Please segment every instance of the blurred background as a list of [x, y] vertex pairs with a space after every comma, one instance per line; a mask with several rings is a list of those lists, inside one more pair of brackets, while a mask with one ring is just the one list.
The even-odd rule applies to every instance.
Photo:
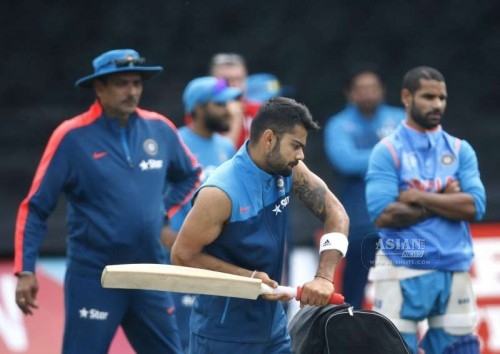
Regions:
[[[250, 72], [272, 72], [283, 84], [294, 88], [293, 97], [308, 106], [316, 120], [322, 123], [345, 106], [343, 91], [346, 71], [360, 63], [374, 63], [380, 67], [387, 85], [387, 103], [400, 106], [399, 94], [402, 77], [409, 68], [422, 65], [434, 66], [446, 77], [449, 99], [443, 125], [448, 132], [469, 141], [476, 150], [488, 198], [486, 221], [499, 221], [500, 191], [498, 141], [500, 130], [498, 88], [500, 84], [500, 2], [496, 0], [430, 1], [387, 0], [383, 1], [354, 0], [304, 1], [293, 0], [261, 1], [228, 0], [70, 1], [19, 1], [4, 1], [1, 6], [0, 67], [0, 172], [0, 257], [12, 258], [14, 226], [18, 205], [28, 192], [34, 172], [51, 132], [61, 122], [87, 109], [94, 99], [92, 91], [74, 88], [75, 80], [92, 72], [91, 60], [102, 52], [117, 48], [134, 48], [147, 58], [147, 64], [165, 66], [165, 72], [146, 83], [141, 106], [164, 114], [179, 126], [183, 124], [182, 90], [190, 79], [207, 74], [209, 60], [215, 52], [238, 52], [246, 58]], [[65, 248], [65, 204], [63, 198], [50, 220], [49, 232], [42, 248], [42, 256], [63, 256]], [[310, 136], [306, 150], [306, 163], [335, 190], [335, 174], [325, 157], [322, 132]], [[297, 245], [312, 245], [314, 232], [320, 225], [311, 214], [294, 203], [294, 234]]]
[[[272, 72], [285, 84], [294, 88], [294, 97], [308, 106], [318, 122], [324, 123], [327, 118], [344, 107], [343, 85], [346, 71], [360, 63], [375, 63], [380, 67], [387, 84], [389, 103], [400, 106], [399, 93], [402, 77], [407, 70], [418, 65], [434, 66], [444, 74], [447, 81], [449, 100], [443, 127], [451, 133], [467, 140], [475, 147], [488, 196], [487, 220], [499, 220], [497, 212], [500, 203], [500, 184], [497, 174], [500, 158], [496, 151], [500, 123], [498, 119], [500, 75], [500, 2], [494, 0], [462, 1], [430, 1], [386, 0], [382, 2], [354, 0], [302, 1], [187, 0], [113, 1], [5, 1], [0, 12], [2, 58], [1, 62], [0, 109], [1, 114], [0, 145], [2, 182], [0, 186], [0, 255], [9, 256], [13, 248], [13, 231], [18, 204], [27, 193], [37, 164], [52, 130], [62, 121], [87, 109], [93, 99], [92, 91], [73, 87], [75, 80], [92, 72], [91, 60], [108, 49], [134, 47], [153, 65], [163, 65], [166, 71], [146, 84], [141, 106], [161, 112], [179, 125], [183, 124], [182, 91], [189, 80], [207, 73], [208, 60], [216, 52], [239, 52], [246, 58], [250, 72]], [[306, 152], [306, 163], [335, 188], [335, 176], [325, 157], [321, 132], [310, 138]], [[64, 202], [52, 217], [49, 235], [42, 249], [46, 253], [61, 253], [64, 249]], [[297, 243], [310, 243], [312, 230], [318, 226], [313, 217], [299, 208], [294, 219]]]

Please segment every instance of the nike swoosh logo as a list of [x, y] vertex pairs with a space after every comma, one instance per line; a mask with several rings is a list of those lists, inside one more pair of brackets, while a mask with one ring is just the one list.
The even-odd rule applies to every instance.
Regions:
[[94, 152], [92, 156], [93, 156], [94, 159], [98, 159], [102, 158], [107, 155], [107, 152]]
[[248, 206], [246, 207], [241, 207], [240, 210], [241, 213], [246, 213], [251, 207], [252, 206]]

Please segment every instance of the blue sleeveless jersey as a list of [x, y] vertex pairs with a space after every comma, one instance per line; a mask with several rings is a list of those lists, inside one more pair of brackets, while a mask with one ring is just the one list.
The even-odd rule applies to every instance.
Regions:
[[[372, 221], [376, 220], [386, 207], [397, 200], [399, 191], [414, 188], [436, 193], [442, 192], [448, 182], [452, 180], [459, 181], [462, 192], [472, 195], [476, 208], [476, 220], [481, 220], [485, 211], [485, 190], [480, 178], [476, 155], [470, 144], [446, 133], [439, 127], [432, 131], [422, 133], [412, 129], [404, 123], [391, 135], [376, 145], [372, 153], [366, 177], [366, 191], [367, 205]], [[435, 269], [453, 271], [465, 271], [469, 270], [473, 255], [472, 241], [468, 222], [464, 220], [452, 220], [437, 215], [405, 228], [381, 228], [380, 233], [381, 239], [377, 248], [385, 253], [395, 265], [419, 269]]]
[[[247, 269], [266, 272], [271, 278], [279, 282], [282, 274], [284, 248], [286, 237], [289, 196], [293, 177], [285, 177], [265, 172], [255, 165], [248, 154], [245, 143], [234, 157], [223, 164], [213, 172], [201, 187], [214, 186], [224, 191], [231, 200], [232, 208], [229, 222], [215, 241], [205, 248], [205, 252], [230, 263]], [[265, 342], [270, 339], [273, 323], [285, 315], [281, 302], [261, 299], [251, 300], [202, 295], [196, 297], [191, 318], [191, 330], [195, 333], [213, 339], [251, 343]]]

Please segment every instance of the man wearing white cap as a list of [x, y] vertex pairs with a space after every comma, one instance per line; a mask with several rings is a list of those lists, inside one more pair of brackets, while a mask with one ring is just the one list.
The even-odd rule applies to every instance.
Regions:
[[[36, 299], [38, 288], [35, 272], [36, 258], [47, 228], [47, 219], [55, 207], [60, 193], [64, 192], [68, 202], [67, 272], [65, 278], [65, 323], [62, 353], [107, 353], [117, 328], [121, 325], [130, 343], [137, 353], [181, 353], [182, 349], [170, 293], [136, 290], [106, 289], [101, 287], [100, 278], [103, 268], [109, 264], [136, 263], [166, 263], [168, 256], [160, 241], [160, 234], [166, 214], [170, 216], [186, 202], [199, 184], [200, 168], [195, 158], [182, 143], [172, 122], [160, 114], [138, 108], [144, 81], [164, 69], [158, 66], [144, 66], [145, 60], [133, 49], [119, 49], [103, 53], [92, 62], [95, 72], [76, 81], [76, 86], [95, 89], [96, 99], [88, 111], [63, 122], [52, 134], [37, 170], [29, 194], [20, 206], [17, 220], [15, 240], [15, 273], [18, 277], [16, 292], [16, 302], [24, 314], [31, 315], [38, 306]], [[163, 194], [168, 184], [168, 193]]]

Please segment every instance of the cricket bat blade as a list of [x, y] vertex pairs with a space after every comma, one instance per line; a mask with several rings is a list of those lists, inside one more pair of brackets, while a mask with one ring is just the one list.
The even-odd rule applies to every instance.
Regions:
[[[104, 268], [101, 278], [101, 283], [104, 288], [137, 289], [165, 291], [242, 298], [255, 300], [262, 294], [286, 294], [299, 300], [303, 289], [299, 287], [278, 286], [274, 289], [263, 283], [261, 279], [247, 277], [197, 268], [171, 265], [143, 263], [139, 264], [127, 264], [109, 265]], [[344, 303], [343, 295], [333, 293], [329, 303], [335, 304]]]
[[260, 294], [262, 281], [259, 279], [246, 277], [203, 269], [197, 268], [172, 265], [140, 263], [142, 264], [127, 264], [109, 265], [104, 268], [101, 278], [101, 285], [106, 288], [139, 289], [210, 295], [233, 297], [251, 299], [256, 299]]

